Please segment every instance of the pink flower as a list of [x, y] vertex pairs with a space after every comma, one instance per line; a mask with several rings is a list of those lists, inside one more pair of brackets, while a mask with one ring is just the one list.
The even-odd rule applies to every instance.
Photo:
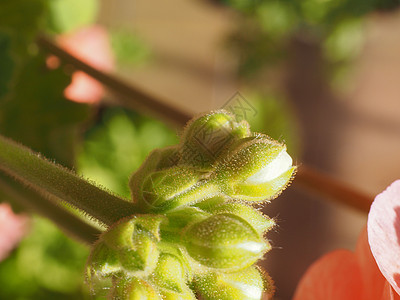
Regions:
[[[73, 33], [59, 36], [58, 42], [66, 51], [93, 67], [99, 70], [108, 72], [114, 70], [114, 61], [112, 53], [108, 34], [106, 30], [100, 26], [96, 25], [89, 27], [83, 28]], [[104, 94], [104, 88], [99, 82], [81, 71], [75, 71], [72, 76], [72, 82], [64, 91], [65, 97], [76, 102], [93, 103], [100, 101]], [[50, 61], [53, 65], [55, 63]]]
[[27, 232], [28, 226], [28, 217], [23, 215], [18, 215], [14, 214], [9, 204], [5, 203], [1, 203], [0, 206], [0, 261], [6, 258], [14, 247], [15, 247]]
[[400, 300], [400, 181], [396, 181], [385, 191], [376, 197], [371, 207], [368, 219], [367, 230], [363, 230], [358, 240], [355, 252], [344, 250], [336, 250], [325, 255], [311, 265], [300, 281], [295, 293], [294, 300], [379, 300]]

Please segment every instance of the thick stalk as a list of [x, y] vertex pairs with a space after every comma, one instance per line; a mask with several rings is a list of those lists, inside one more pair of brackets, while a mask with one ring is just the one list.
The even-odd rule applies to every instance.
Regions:
[[86, 244], [91, 245], [96, 241], [101, 232], [101, 231], [85, 222], [73, 214], [49, 200], [45, 198], [35, 191], [31, 189], [28, 189], [13, 179], [3, 174], [0, 174], [0, 188], [3, 194], [11, 200], [15, 201], [19, 205], [32, 212], [37, 213], [49, 219], [68, 235]]
[[32, 188], [39, 194], [56, 202], [62, 201], [71, 205], [82, 211], [87, 217], [92, 218], [107, 226], [111, 225], [120, 219], [127, 216], [135, 214], [136, 211], [133, 203], [123, 200], [88, 182], [70, 171], [43, 158], [38, 154], [23, 146], [18, 144], [13, 141], [0, 135], [0, 170], [19, 181], [23, 184]]

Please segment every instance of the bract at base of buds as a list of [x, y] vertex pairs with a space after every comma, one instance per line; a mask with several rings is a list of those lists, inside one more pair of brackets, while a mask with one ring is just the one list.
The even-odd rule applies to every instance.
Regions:
[[211, 268], [220, 269], [227, 271], [233, 271], [242, 269], [251, 265], [264, 255], [263, 254], [269, 250], [270, 246], [256, 230], [245, 220], [233, 214], [216, 214], [202, 221], [191, 225], [184, 232], [182, 239], [189, 256], [203, 265]]
[[234, 199], [246, 201], [261, 201], [270, 200], [276, 197], [289, 184], [291, 179], [294, 175], [296, 167], [292, 166], [292, 160], [286, 151], [286, 146], [270, 139], [269, 137], [262, 135], [258, 135], [253, 137], [243, 139], [232, 145], [229, 154], [222, 160], [217, 162], [215, 171], [211, 176], [215, 178], [215, 183], [221, 187], [222, 193]]
[[[227, 273], [211, 272], [197, 276], [194, 281], [194, 285], [196, 289], [202, 297], [202, 299], [215, 300], [260, 300], [265, 289], [267, 293], [274, 293], [270, 283], [266, 282], [259, 270], [255, 267], [250, 267], [241, 271], [232, 273]], [[270, 290], [266, 289], [270, 287]]]

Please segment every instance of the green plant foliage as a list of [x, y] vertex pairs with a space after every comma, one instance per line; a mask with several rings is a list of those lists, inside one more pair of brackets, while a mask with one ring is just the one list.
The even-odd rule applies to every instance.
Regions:
[[0, 76], [0, 99], [6, 95], [9, 90], [9, 87], [15, 65], [15, 63], [11, 55], [11, 40], [10, 36], [4, 33], [0, 32], [0, 71], [1, 69]]
[[176, 134], [157, 121], [142, 117], [134, 113], [119, 109], [108, 109], [104, 114], [100, 123], [87, 132], [85, 140], [79, 155], [77, 164], [78, 171], [86, 177], [95, 181], [116, 193], [124, 197], [130, 197], [130, 193], [127, 182], [132, 170], [136, 170], [151, 150], [155, 148], [162, 147], [173, 144], [177, 142], [177, 138]]
[[37, 0], [33, 1], [27, 0], [8, 0], [0, 2], [0, 92], [0, 103], [8, 92], [12, 92], [14, 85], [12, 81], [17, 78], [25, 62], [30, 56], [33, 49], [33, 43], [37, 33], [43, 28], [43, 21], [46, 10], [46, 2], [43, 0]]
[[8, 258], [0, 264], [0, 299], [81, 299], [89, 299], [87, 291], [83, 283], [84, 279], [82, 269], [88, 254], [87, 248], [73, 241], [67, 237], [49, 221], [36, 217], [32, 221], [32, 231], [27, 238], [22, 241], [18, 249]]
[[117, 59], [117, 63], [120, 68], [126, 68], [126, 66], [140, 65], [146, 63], [151, 57], [151, 51], [148, 45], [141, 39], [133, 33], [123, 29], [117, 29], [111, 31], [111, 43], [112, 49], [114, 54]]
[[86, 26], [94, 23], [97, 15], [98, 7], [98, 0], [51, 0], [48, 1], [49, 9], [48, 20], [49, 28], [57, 33], [60, 33], [72, 31], [84, 26]]
[[47, 11], [47, 1], [43, 0], [6, 0], [0, 2], [0, 30], [9, 33], [12, 37], [13, 44], [12, 48], [12, 52], [16, 60], [21, 60], [20, 54], [24, 56], [29, 52], [29, 46], [34, 40], [39, 30], [44, 28], [44, 17]]
[[[360, 0], [323, 1], [319, 0], [255, 0], [251, 1], [233, 0], [226, 0], [222, 2], [241, 12], [244, 18], [243, 22], [230, 39], [230, 43], [242, 58], [240, 69], [241, 74], [248, 75], [255, 73], [266, 65], [270, 65], [285, 56], [291, 38], [300, 33], [312, 36], [315, 40], [318, 39], [323, 43], [328, 39], [332, 47], [327, 54], [328, 61], [332, 63], [343, 62], [349, 62], [360, 47], [362, 38], [348, 39], [349, 35], [356, 37], [362, 35], [363, 26], [353, 26], [350, 31], [340, 29], [348, 25], [354, 24], [369, 13], [378, 10], [391, 10], [399, 7], [399, 0], [370, 0], [366, 1]], [[331, 54], [340, 50], [340, 57]], [[346, 46], [342, 41], [344, 40], [350, 41]]]
[[46, 68], [44, 56], [37, 56], [31, 58], [24, 66], [15, 83], [15, 90], [7, 100], [7, 101], [1, 104], [0, 111], [0, 126], [2, 133], [28, 146], [52, 159], [56, 159], [64, 165], [68, 166], [72, 166], [74, 162], [74, 143], [76, 139], [78, 127], [83, 121], [87, 119], [89, 110], [85, 105], [74, 103], [66, 100], [63, 95], [63, 89], [70, 83], [70, 77], [66, 75], [62, 69], [50, 70]]

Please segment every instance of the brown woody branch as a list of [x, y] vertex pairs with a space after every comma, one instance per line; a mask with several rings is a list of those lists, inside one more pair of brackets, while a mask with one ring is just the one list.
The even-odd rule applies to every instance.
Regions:
[[73, 56], [44, 36], [39, 36], [37, 40], [38, 45], [43, 49], [58, 57], [65, 63], [71, 64], [75, 68], [84, 72], [100, 82], [119, 96], [118, 101], [124, 106], [150, 114], [168, 123], [180, 127], [186, 123], [191, 117], [190, 115], [175, 107], [169, 105], [137, 87], [134, 87], [111, 75], [98, 70]]

